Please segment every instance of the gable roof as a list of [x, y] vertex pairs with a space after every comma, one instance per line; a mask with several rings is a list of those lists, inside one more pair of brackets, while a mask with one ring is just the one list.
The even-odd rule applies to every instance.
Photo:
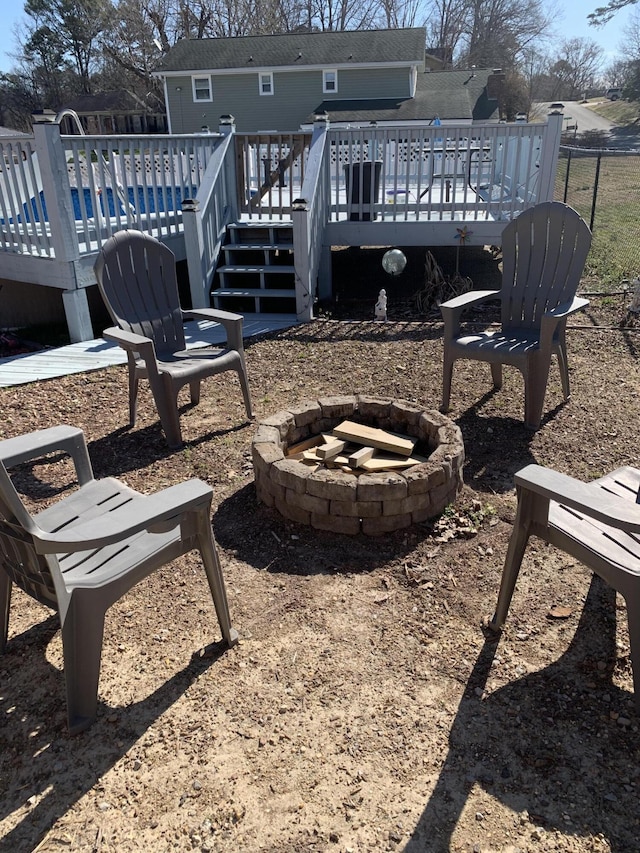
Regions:
[[[374, 121], [403, 122], [410, 121], [431, 121], [436, 115], [442, 120], [463, 120], [486, 121], [498, 119], [499, 103], [496, 97], [489, 97], [486, 84], [495, 73], [490, 70], [471, 70], [430, 71], [418, 74], [415, 97], [376, 99], [325, 99], [313, 112], [327, 112], [331, 122], [351, 122], [356, 123]], [[313, 121], [313, 113], [308, 118], [309, 123]]]
[[99, 113], [130, 112], [137, 112], [144, 111], [146, 104], [139, 98], [127, 90], [123, 89], [89, 95], [79, 95], [64, 105], [80, 114], [90, 113], [95, 114]]
[[168, 51], [155, 69], [155, 73], [160, 74], [218, 70], [310, 66], [339, 67], [347, 65], [383, 63], [424, 65], [425, 57], [426, 29], [422, 27], [416, 28], [304, 33], [207, 39], [182, 39]]

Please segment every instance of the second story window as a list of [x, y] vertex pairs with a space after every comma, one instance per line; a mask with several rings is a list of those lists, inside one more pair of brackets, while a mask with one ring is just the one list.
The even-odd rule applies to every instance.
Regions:
[[331, 70], [323, 70], [323, 93], [336, 93], [338, 90], [338, 77], [337, 70], [333, 69]]
[[266, 73], [259, 73], [259, 91], [260, 95], [274, 95], [273, 75], [270, 71]]
[[194, 102], [202, 102], [207, 101], [209, 102], [213, 100], [210, 76], [204, 76], [200, 77], [192, 77], [193, 98]]

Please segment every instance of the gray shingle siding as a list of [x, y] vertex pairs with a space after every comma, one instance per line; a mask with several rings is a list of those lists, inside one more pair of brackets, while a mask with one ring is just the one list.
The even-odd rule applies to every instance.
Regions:
[[363, 92], [370, 93], [370, 97], [408, 97], [410, 93], [410, 74], [407, 68], [347, 69], [338, 73], [338, 92], [334, 95], [323, 94], [323, 76], [321, 70], [273, 71], [273, 95], [265, 96], [259, 94], [258, 73], [212, 75], [213, 102], [193, 102], [191, 77], [167, 77], [167, 90], [173, 132], [197, 132], [204, 124], [217, 131], [220, 115], [233, 114], [237, 130], [243, 132], [274, 130], [285, 132], [297, 131], [306, 120], [314, 104], [334, 98], [362, 97]]

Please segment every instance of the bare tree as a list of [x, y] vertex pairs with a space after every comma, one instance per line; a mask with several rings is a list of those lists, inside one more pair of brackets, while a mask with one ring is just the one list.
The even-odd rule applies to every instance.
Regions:
[[554, 81], [554, 89], [552, 97], [559, 98], [575, 99], [591, 88], [596, 77], [600, 73], [604, 53], [601, 47], [591, 39], [581, 38], [574, 38], [562, 41], [558, 54], [558, 60], [550, 69], [551, 76]]
[[438, 48], [446, 65], [453, 65], [453, 59], [465, 31], [468, 12], [468, 0], [433, 0], [427, 22], [427, 42], [430, 47]]
[[516, 67], [526, 49], [534, 45], [550, 28], [553, 18], [552, 14], [547, 12], [541, 0], [470, 0], [469, 10], [464, 37], [466, 44], [464, 58], [468, 64], [483, 67], [499, 66], [508, 69]]

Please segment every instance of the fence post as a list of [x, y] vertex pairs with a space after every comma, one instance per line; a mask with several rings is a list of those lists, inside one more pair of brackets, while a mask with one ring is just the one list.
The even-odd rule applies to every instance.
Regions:
[[47, 121], [34, 123], [34, 141], [37, 153], [48, 220], [51, 233], [51, 241], [57, 262], [68, 268], [68, 286], [62, 293], [63, 305], [71, 341], [76, 342], [93, 339], [93, 332], [85, 288], [77, 286], [81, 276], [79, 243], [65, 153], [60, 133], [60, 125], [56, 122]]
[[547, 125], [543, 138], [540, 155], [540, 170], [538, 202], [550, 201], [554, 198], [555, 180], [562, 131], [563, 113], [558, 110], [548, 114]]

